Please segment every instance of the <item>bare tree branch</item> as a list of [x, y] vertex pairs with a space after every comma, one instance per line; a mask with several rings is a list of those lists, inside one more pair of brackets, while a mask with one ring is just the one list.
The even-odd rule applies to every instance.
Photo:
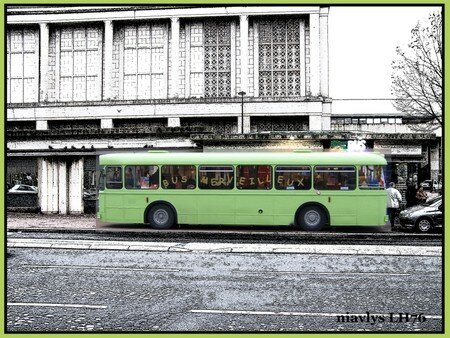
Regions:
[[442, 115], [442, 61], [443, 57], [442, 42], [442, 17], [440, 11], [430, 15], [428, 25], [424, 27], [419, 23], [411, 30], [411, 39], [409, 43], [407, 53], [398, 47], [396, 48], [397, 58], [392, 64], [393, 71], [392, 76], [392, 94], [395, 96], [394, 107], [405, 114], [406, 121], [409, 122], [412, 129], [424, 131], [431, 131], [443, 126]]

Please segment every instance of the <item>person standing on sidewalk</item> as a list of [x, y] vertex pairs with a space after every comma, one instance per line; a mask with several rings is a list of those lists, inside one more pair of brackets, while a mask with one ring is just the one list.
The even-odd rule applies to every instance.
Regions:
[[391, 225], [391, 229], [395, 229], [395, 218], [400, 205], [400, 203], [402, 199], [400, 192], [395, 188], [395, 184], [394, 182], [390, 182], [389, 187], [386, 191], [387, 191], [387, 209]]

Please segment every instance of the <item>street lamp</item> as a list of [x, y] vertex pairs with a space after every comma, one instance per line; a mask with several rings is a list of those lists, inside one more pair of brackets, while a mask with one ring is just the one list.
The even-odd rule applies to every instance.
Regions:
[[246, 95], [246, 92], [242, 91], [237, 94], [241, 96], [241, 134], [245, 133], [244, 132], [244, 95]]

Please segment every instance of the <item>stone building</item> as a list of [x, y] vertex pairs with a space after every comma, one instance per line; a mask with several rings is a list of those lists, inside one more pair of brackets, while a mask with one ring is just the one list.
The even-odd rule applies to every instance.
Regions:
[[[397, 177], [397, 166], [406, 163], [406, 175], [419, 171], [421, 165], [429, 166], [428, 172], [420, 175], [422, 179], [437, 175], [439, 167], [439, 138], [434, 134], [415, 134], [402, 124], [401, 116], [368, 115], [362, 110], [350, 116], [346, 110], [334, 112], [329, 92], [328, 21], [329, 8], [325, 6], [246, 6], [214, 7], [174, 6], [85, 6], [66, 7], [44, 6], [8, 6], [6, 31], [7, 87], [7, 183], [31, 183], [39, 187], [39, 207], [43, 212], [66, 213], [80, 213], [86, 208], [86, 198], [96, 185], [96, 161], [99, 154], [122, 150], [145, 151], [151, 148], [197, 151], [225, 148], [289, 149], [302, 147], [316, 150], [331, 149], [337, 141], [353, 144], [364, 141], [364, 148], [385, 152], [391, 164], [392, 175]], [[390, 125], [400, 125], [401, 130], [385, 133]]]

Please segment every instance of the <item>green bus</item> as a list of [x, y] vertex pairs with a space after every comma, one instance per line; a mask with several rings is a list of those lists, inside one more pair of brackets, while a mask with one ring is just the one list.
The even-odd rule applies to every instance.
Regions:
[[99, 157], [100, 175], [97, 220], [106, 223], [145, 223], [156, 229], [167, 229], [177, 224], [260, 225], [295, 225], [304, 230], [321, 230], [325, 225], [338, 226], [358, 225], [369, 226], [380, 226], [386, 223], [386, 195], [383, 168], [387, 163], [383, 155], [375, 153], [309, 152], [300, 151], [286, 152], [241, 152], [227, 153], [223, 152], [183, 153], [160, 151], [104, 154]]

